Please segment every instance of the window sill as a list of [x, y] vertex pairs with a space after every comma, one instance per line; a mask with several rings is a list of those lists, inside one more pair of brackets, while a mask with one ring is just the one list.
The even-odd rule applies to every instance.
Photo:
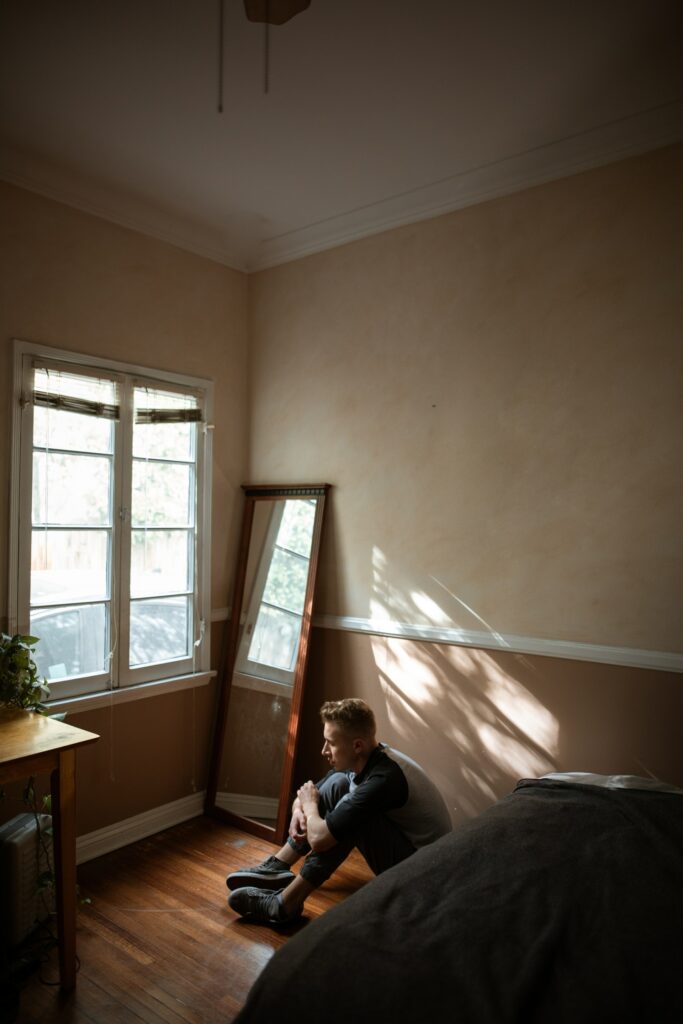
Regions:
[[260, 677], [244, 675], [236, 672], [232, 683], [233, 687], [265, 693], [274, 696], [291, 699], [293, 688], [291, 684], [275, 680], [271, 680]]
[[47, 702], [48, 714], [63, 713], [73, 714], [149, 698], [207, 685], [216, 675], [215, 669], [137, 685], [67, 698], [60, 698]]

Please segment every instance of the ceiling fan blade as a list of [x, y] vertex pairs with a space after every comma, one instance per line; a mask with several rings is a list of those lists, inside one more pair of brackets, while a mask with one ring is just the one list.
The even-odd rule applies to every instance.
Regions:
[[245, 13], [249, 21], [280, 25], [286, 22], [309, 7], [311, 0], [244, 0]]

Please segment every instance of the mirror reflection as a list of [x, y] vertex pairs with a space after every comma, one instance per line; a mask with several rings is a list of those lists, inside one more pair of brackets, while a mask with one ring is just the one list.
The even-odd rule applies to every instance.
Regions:
[[312, 598], [312, 570], [320, 531], [318, 515], [325, 496], [305, 495], [293, 497], [254, 500], [241, 596], [232, 605], [240, 608], [238, 633], [233, 639], [232, 667], [224, 735], [217, 763], [216, 807], [265, 826], [276, 828], [282, 792], [292, 708], [298, 675], [303, 672], [306, 645], [302, 645], [302, 626], [309, 615]]

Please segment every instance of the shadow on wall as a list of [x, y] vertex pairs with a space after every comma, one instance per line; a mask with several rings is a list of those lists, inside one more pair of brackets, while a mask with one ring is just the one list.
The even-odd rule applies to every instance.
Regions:
[[[471, 816], [510, 789], [519, 778], [541, 775], [556, 768], [560, 727], [556, 718], [520, 680], [485, 651], [446, 644], [418, 642], [373, 635], [371, 642], [391, 734], [421, 761], [429, 750], [430, 774], [448, 799], [454, 819]], [[458, 622], [430, 595], [421, 590], [402, 591], [390, 581], [386, 555], [376, 546], [373, 551], [373, 596], [371, 602], [372, 621], [395, 621], [432, 626], [473, 628], [489, 633], [497, 642], [503, 643], [496, 631], [434, 577], [430, 579], [448, 595], [448, 606], [455, 606], [470, 622]], [[524, 666], [526, 673], [534, 668], [527, 662]]]
[[495, 660], [482, 652], [448, 645], [425, 644], [391, 638], [372, 637], [372, 648], [383, 698], [383, 703], [389, 729], [381, 731], [396, 738], [396, 745], [425, 765], [427, 754], [429, 774], [446, 797], [454, 818], [470, 817], [511, 789], [519, 778], [534, 777], [556, 769], [559, 732], [558, 721], [519, 680], [496, 664]]

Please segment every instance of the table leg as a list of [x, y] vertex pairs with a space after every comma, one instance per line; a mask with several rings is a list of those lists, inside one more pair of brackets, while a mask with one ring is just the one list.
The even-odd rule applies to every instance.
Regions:
[[68, 749], [59, 752], [59, 766], [51, 775], [53, 830], [53, 840], [60, 979], [62, 990], [69, 991], [74, 988], [76, 971], [76, 848], [75, 825], [75, 749]]

